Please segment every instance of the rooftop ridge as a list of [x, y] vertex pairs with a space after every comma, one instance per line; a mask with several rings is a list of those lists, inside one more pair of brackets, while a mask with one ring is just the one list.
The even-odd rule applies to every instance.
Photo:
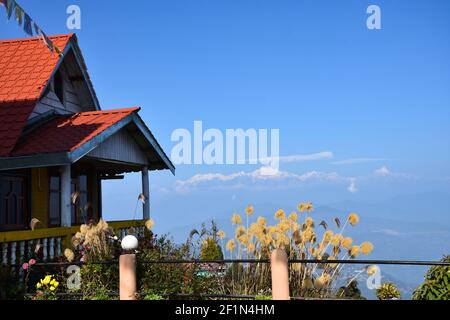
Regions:
[[[40, 36], [37, 36], [33, 37], [25, 37], [21, 38], [5, 39], [0, 39], [0, 45], [3, 44], [7, 44], [19, 42], [27, 42], [38, 41], [42, 41], [41, 37]], [[51, 40], [61, 38], [70, 38], [74, 36], [76, 34], [74, 33], [70, 33], [68, 34], [60, 34], [48, 36]]]

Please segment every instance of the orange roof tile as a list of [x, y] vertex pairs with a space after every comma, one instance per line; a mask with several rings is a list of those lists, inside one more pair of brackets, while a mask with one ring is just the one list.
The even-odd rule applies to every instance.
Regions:
[[[0, 40], [0, 103], [7, 102], [25, 100], [38, 99], [50, 78], [60, 58], [57, 54], [51, 52], [40, 38], [24, 38], [26, 39]], [[75, 34], [53, 36], [49, 38], [63, 51], [71, 38]]]
[[[7, 157], [18, 140], [27, 121], [33, 110], [35, 105], [59, 61], [60, 57], [56, 54], [52, 54], [40, 38], [23, 38], [25, 39], [0, 40], [0, 157]], [[73, 34], [52, 36], [49, 38], [62, 50], [64, 50], [71, 38], [76, 36]]]
[[70, 152], [76, 149], [121, 120], [135, 112], [137, 112], [140, 108], [136, 107], [132, 108], [86, 112], [77, 113], [71, 116], [59, 116], [38, 128], [20, 139], [16, 146], [11, 153], [12, 156], [21, 156], [44, 153]]

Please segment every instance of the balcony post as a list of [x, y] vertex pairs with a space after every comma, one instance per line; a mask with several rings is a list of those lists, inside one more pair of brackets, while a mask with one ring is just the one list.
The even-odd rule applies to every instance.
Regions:
[[143, 205], [143, 219], [146, 220], [150, 219], [150, 211], [149, 184], [149, 176], [148, 167], [144, 166], [142, 170], [142, 192], [145, 197], [145, 201]]
[[61, 227], [71, 227], [71, 165], [66, 165], [61, 167]]

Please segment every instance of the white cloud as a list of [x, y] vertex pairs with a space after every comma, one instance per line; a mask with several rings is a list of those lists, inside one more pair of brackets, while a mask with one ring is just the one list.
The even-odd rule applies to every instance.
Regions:
[[284, 156], [261, 158], [258, 160], [262, 163], [268, 163], [274, 161], [272, 160], [277, 160], [281, 163], [291, 163], [295, 162], [314, 161], [329, 159], [332, 159], [334, 156], [333, 152], [329, 151], [323, 151], [321, 152], [309, 154], [301, 154], [285, 156]]
[[332, 159], [334, 156], [333, 152], [328, 151], [327, 151], [316, 153], [312, 154], [298, 155], [285, 156], [279, 157], [281, 163], [282, 162], [288, 163], [291, 162], [312, 161], [328, 159]]
[[331, 173], [315, 171], [311, 171], [300, 175], [293, 173], [278, 170], [268, 167], [262, 167], [262, 168], [249, 172], [242, 172], [244, 171], [228, 174], [214, 173], [198, 174], [186, 180], [179, 180], [175, 182], [175, 189], [180, 192], [185, 192], [193, 188], [203, 185], [218, 183], [220, 187], [225, 185], [229, 187], [242, 186], [243, 184], [248, 185], [252, 183], [263, 182], [277, 182], [289, 180], [295, 183], [313, 181], [328, 181], [341, 182], [347, 180], [346, 178], [341, 178], [338, 174], [333, 172]]
[[378, 229], [380, 230], [376, 230], [372, 231], [375, 233], [379, 233], [390, 236], [401, 236], [405, 234], [398, 231], [391, 229]]
[[356, 180], [355, 178], [351, 178], [350, 180], [350, 184], [347, 189], [348, 191], [352, 193], [356, 193], [358, 190], [356, 186]]
[[374, 174], [377, 176], [384, 177], [386, 177], [392, 174], [390, 170], [385, 166], [384, 166], [380, 168], [376, 170], [375, 170]]
[[358, 164], [367, 162], [371, 162], [384, 161], [387, 159], [377, 158], [351, 158], [353, 159], [348, 159], [332, 162], [332, 164], [339, 165], [347, 165]]

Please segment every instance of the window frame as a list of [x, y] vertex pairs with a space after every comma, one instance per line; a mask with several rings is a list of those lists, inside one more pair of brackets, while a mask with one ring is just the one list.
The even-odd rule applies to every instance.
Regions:
[[[30, 182], [29, 184], [30, 176], [28, 173], [14, 172], [5, 172], [0, 174], [0, 179], [5, 179], [15, 181], [22, 181], [22, 193], [21, 197], [22, 205], [22, 209], [23, 215], [21, 224], [0, 224], [0, 231], [7, 231], [24, 230], [28, 229], [28, 223], [30, 215], [29, 209], [31, 205], [30, 204]], [[0, 211], [3, 204], [3, 198], [0, 198]], [[18, 214], [16, 211], [16, 219], [18, 219]], [[0, 194], [1, 196], [1, 189]]]
[[[50, 170], [48, 177], [48, 226], [51, 227], [60, 227], [61, 225], [61, 214], [62, 210], [61, 195], [61, 177], [60, 173], [56, 170]], [[58, 194], [59, 204], [59, 212], [58, 214], [59, 218], [59, 222], [58, 224], [54, 224], [52, 223], [51, 214], [51, 206], [52, 208], [51, 201], [51, 197], [52, 193], [56, 193]], [[59, 182], [59, 189], [57, 190], [52, 190], [51, 183], [52, 176], [58, 178]]]

